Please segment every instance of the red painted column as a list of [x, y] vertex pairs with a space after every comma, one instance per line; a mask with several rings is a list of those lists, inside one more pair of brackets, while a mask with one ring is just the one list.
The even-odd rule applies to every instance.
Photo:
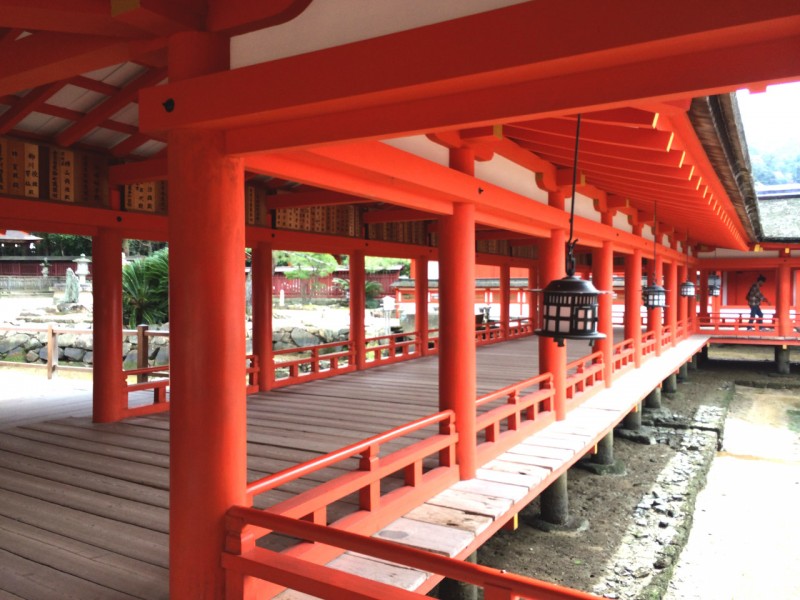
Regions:
[[510, 322], [510, 303], [511, 299], [510, 282], [510, 265], [506, 263], [500, 266], [500, 313], [501, 329], [503, 338], [508, 338]]
[[[555, 394], [554, 399], [554, 410], [556, 414], [556, 419], [563, 420], [566, 416], [566, 386], [567, 342], [560, 348], [553, 338], [539, 336], [539, 372], [544, 373], [548, 372], [552, 374]], [[544, 289], [550, 281], [565, 278], [566, 238], [566, 232], [561, 229], [551, 230], [551, 237], [540, 244], [540, 263], [539, 286]], [[564, 195], [559, 192], [550, 192], [549, 197], [549, 204], [560, 209], [564, 210]]]
[[637, 368], [642, 364], [642, 350], [641, 309], [642, 285], [642, 251], [637, 249], [625, 257], [625, 312], [624, 331], [625, 339], [632, 339], [634, 348], [634, 363]]
[[[457, 449], [460, 477], [465, 480], [474, 477], [477, 468], [476, 411], [475, 404], [476, 392], [475, 319], [474, 299], [475, 277], [475, 208], [472, 204], [456, 203], [452, 215], [440, 217], [440, 241], [439, 245], [440, 275], [439, 284], [440, 304], [439, 396], [441, 409], [451, 409], [455, 411], [456, 427], [459, 437]], [[469, 174], [474, 172], [474, 153], [467, 149], [454, 149], [450, 151], [450, 167]]]
[[673, 261], [666, 265], [666, 274], [667, 304], [665, 318], [665, 322], [672, 332], [672, 346], [677, 345], [677, 317], [679, 300], [678, 287], [677, 264]]
[[[598, 331], [605, 334], [606, 338], [596, 342], [595, 350], [601, 352], [603, 356], [604, 372], [604, 379], [606, 387], [610, 387], [612, 382], [613, 338], [612, 305], [613, 301], [612, 294], [600, 294], [598, 301]], [[594, 264], [593, 271], [594, 286], [601, 291], [611, 291], [613, 287], [613, 242], [604, 240], [602, 247], [594, 252], [593, 260]]]
[[699, 316], [703, 318], [707, 318], [709, 314], [708, 310], [709, 288], [708, 282], [709, 274], [709, 270], [701, 270], [700, 273], [699, 296], [698, 300], [699, 304]]
[[[655, 346], [655, 355], [660, 357], [662, 346], [662, 333], [663, 311], [662, 307], [648, 310], [648, 315], [647, 330], [654, 332]], [[661, 286], [663, 279], [663, 261], [661, 257], [656, 256], [654, 263], [651, 263], [651, 273], [650, 282], [654, 282]]]
[[429, 320], [428, 317], [428, 300], [429, 288], [428, 259], [425, 255], [418, 257], [415, 261], [415, 307], [416, 311], [415, 328], [418, 333], [418, 338], [420, 346], [420, 353], [423, 357], [429, 354], [428, 341]]
[[677, 266], [678, 293], [678, 297], [677, 318], [678, 322], [686, 322], [686, 331], [689, 331], [690, 324], [688, 321], [688, 297], [680, 296], [680, 287], [687, 279], [687, 269], [685, 265], [682, 264]]
[[780, 336], [784, 337], [788, 337], [792, 335], [793, 329], [790, 319], [791, 293], [791, 268], [786, 262], [779, 264], [777, 272], [776, 307], [776, 315], [779, 319], [778, 330]]
[[272, 314], [273, 309], [272, 296], [272, 278], [273, 274], [272, 245], [260, 241], [252, 250], [251, 272], [252, 286], [252, 322], [253, 352], [258, 359], [260, 369], [258, 381], [260, 391], [267, 391], [272, 388], [274, 380]]
[[116, 231], [101, 229], [92, 241], [92, 249], [93, 323], [93, 422], [111, 422], [120, 420], [127, 405], [127, 390], [125, 392], [122, 371], [122, 264], [121, 260], [122, 238]]
[[355, 356], [355, 363], [358, 370], [366, 369], [366, 347], [365, 324], [366, 299], [365, 290], [366, 277], [365, 268], [365, 253], [358, 250], [351, 253], [349, 261], [350, 295], [350, 338]]
[[[172, 598], [223, 599], [225, 578], [220, 560], [225, 540], [224, 516], [231, 506], [246, 503], [246, 402], [245, 375], [244, 170], [243, 159], [224, 156], [224, 134], [212, 131], [176, 130], [168, 134], [170, 282], [171, 378], [170, 457], [170, 594]], [[199, 32], [174, 35], [169, 43], [169, 77], [172, 82], [228, 67], [228, 38]]]
[[722, 300], [723, 295], [722, 284], [723, 280], [722, 277], [723, 273], [715, 270], [714, 269], [713, 273], [718, 274], [720, 283], [720, 291], [719, 295], [711, 297], [711, 312], [719, 319], [721, 310]]

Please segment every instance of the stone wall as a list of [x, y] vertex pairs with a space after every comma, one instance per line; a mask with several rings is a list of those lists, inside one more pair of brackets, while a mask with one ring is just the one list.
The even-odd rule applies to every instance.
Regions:
[[[47, 364], [47, 332], [0, 331], [0, 361]], [[305, 325], [303, 326], [288, 326], [277, 328], [273, 331], [273, 349], [280, 350], [344, 341], [349, 338], [349, 329], [332, 330]], [[93, 338], [91, 334], [60, 333], [57, 337], [58, 353], [58, 362], [64, 366], [89, 367], [93, 364]], [[149, 337], [149, 366], [162, 366], [169, 364], [169, 337], [153, 335]], [[124, 370], [137, 369], [138, 351], [138, 335], [132, 334], [123, 337], [121, 355]], [[247, 337], [247, 351], [251, 352], [251, 332], [248, 322]], [[168, 330], [169, 324], [158, 327], [152, 327], [149, 331]], [[15, 325], [25, 327], [21, 322]], [[34, 325], [41, 328], [41, 322]]]

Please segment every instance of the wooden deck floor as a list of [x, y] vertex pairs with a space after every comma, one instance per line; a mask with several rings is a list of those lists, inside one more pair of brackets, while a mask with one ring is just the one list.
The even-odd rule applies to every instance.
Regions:
[[[0, 598], [46, 599], [51, 598], [168, 598], [168, 417], [163, 415], [98, 426], [85, 417], [35, 421], [0, 431]], [[436, 411], [437, 399], [437, 360], [433, 357], [249, 396], [248, 408], [249, 480], [269, 474]], [[481, 348], [478, 352], [480, 394], [537, 374], [536, 338], [528, 338]], [[264, 496], [262, 504], [283, 500], [315, 483], [309, 479]], [[575, 359], [590, 352], [585, 345], [570, 345]], [[312, 477], [327, 479], [336, 474], [335, 470]]]

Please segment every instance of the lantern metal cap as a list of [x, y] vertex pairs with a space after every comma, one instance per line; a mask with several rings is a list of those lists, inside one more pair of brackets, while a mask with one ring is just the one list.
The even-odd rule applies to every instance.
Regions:
[[643, 289], [642, 294], [643, 303], [647, 309], [666, 308], [666, 289], [654, 283]]

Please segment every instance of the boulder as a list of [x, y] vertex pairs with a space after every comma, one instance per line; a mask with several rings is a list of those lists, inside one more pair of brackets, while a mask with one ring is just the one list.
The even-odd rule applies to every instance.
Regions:
[[169, 364], [169, 346], [163, 346], [159, 348], [159, 349], [155, 357], [153, 366], [163, 366]]
[[12, 334], [0, 340], [0, 354], [5, 354], [23, 346], [29, 341], [30, 337], [29, 335], [22, 333], [12, 333]]
[[136, 351], [129, 351], [125, 356], [123, 362], [123, 370], [130, 370], [138, 368], [138, 356]]
[[76, 338], [74, 346], [81, 349], [86, 350], [93, 350], [93, 336], [87, 335], [80, 335]]
[[92, 352], [91, 350], [86, 352], [83, 358], [83, 362], [90, 365], [93, 364], [93, 350]]
[[39, 353], [33, 350], [31, 350], [26, 353], [25, 358], [27, 363], [33, 363], [38, 362], [39, 358]]
[[291, 332], [291, 338], [297, 347], [302, 347], [315, 346], [320, 344], [320, 338], [304, 329], [300, 328], [294, 328]]
[[27, 343], [23, 344], [24, 349], [30, 351], [37, 350], [43, 345], [35, 336], [31, 336]]
[[86, 352], [84, 349], [77, 348], [73, 347], [68, 347], [64, 349], [64, 356], [67, 361], [76, 362], [82, 362], [84, 356]]
[[63, 348], [69, 347], [74, 345], [77, 337], [75, 334], [58, 334], [58, 347]]

